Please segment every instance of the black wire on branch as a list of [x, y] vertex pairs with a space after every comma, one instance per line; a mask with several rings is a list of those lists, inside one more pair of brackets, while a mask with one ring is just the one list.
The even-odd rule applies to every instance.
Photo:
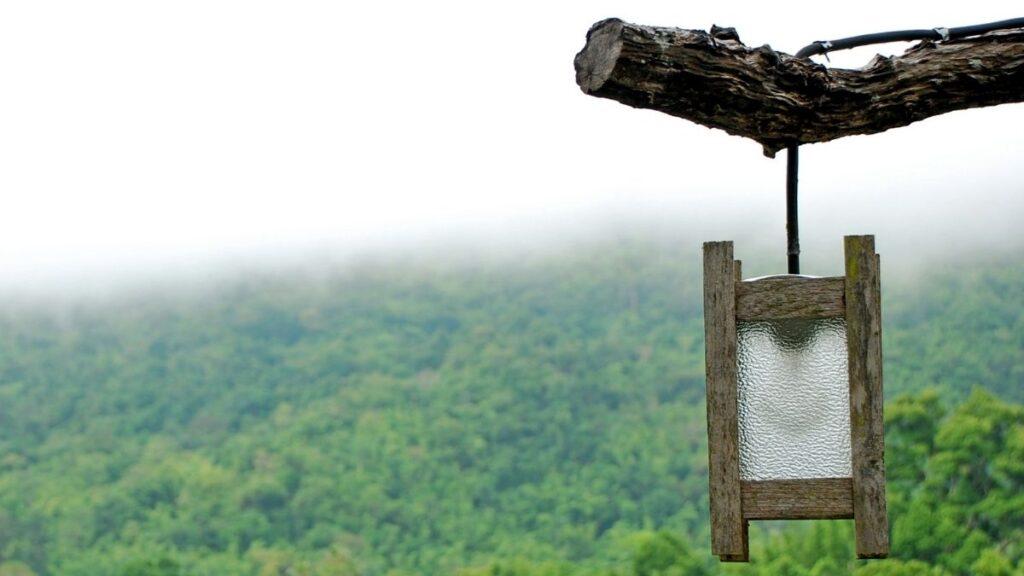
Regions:
[[[795, 56], [802, 58], [808, 58], [815, 55], [826, 55], [830, 52], [874, 44], [902, 41], [929, 40], [942, 41], [969, 37], [1005, 29], [1024, 28], [1024, 18], [1015, 18], [990, 23], [951, 28], [944, 28], [905, 30], [867, 34], [830, 41], [816, 41], [799, 50]], [[786, 184], [787, 204], [787, 249], [788, 273], [793, 274], [800, 274], [800, 254], [798, 224], [798, 205], [797, 200], [798, 184], [799, 145], [795, 142], [787, 145], [787, 180]]]
[[980, 35], [986, 33], [1003, 29], [1024, 28], [1024, 18], [1017, 18], [983, 24], [951, 28], [944, 28], [905, 30], [867, 34], [830, 41], [815, 41], [797, 52], [796, 56], [802, 58], [823, 54], [834, 51], [854, 48], [867, 45], [903, 41], [928, 40], [944, 41]]

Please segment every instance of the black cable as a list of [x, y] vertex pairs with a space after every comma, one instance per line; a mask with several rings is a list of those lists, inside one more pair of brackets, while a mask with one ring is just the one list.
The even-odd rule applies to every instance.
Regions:
[[[849, 49], [866, 45], [889, 42], [923, 40], [927, 39], [941, 41], [975, 36], [1002, 29], [1024, 28], [1024, 18], [1015, 18], [990, 23], [952, 28], [943, 28], [893, 31], [855, 36], [832, 41], [816, 41], [797, 52], [796, 57], [805, 58], [838, 50]], [[786, 206], [787, 210], [787, 247], [788, 273], [793, 274], [800, 274], [800, 254], [798, 220], [798, 192], [799, 144], [794, 142], [787, 146]]]
[[939, 41], [969, 37], [1003, 29], [1024, 28], [1024, 18], [1016, 18], [989, 23], [952, 28], [942, 28], [893, 31], [861, 35], [830, 41], [817, 41], [810, 44], [799, 51], [795, 56], [805, 58], [838, 50], [848, 49], [873, 44], [902, 41], [909, 41], [930, 39]]

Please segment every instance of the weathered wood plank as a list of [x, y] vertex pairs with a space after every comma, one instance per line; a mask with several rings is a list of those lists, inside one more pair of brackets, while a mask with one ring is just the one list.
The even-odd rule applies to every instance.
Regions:
[[709, 488], [712, 546], [712, 553], [721, 556], [744, 556], [747, 549], [741, 508], [738, 439], [735, 295], [736, 276], [732, 242], [709, 242], [704, 244], [704, 303], [709, 474]]
[[1024, 30], [1017, 29], [940, 42], [922, 41], [896, 57], [877, 56], [863, 68], [852, 70], [831, 68], [769, 48], [744, 46], [734, 29], [713, 28], [710, 32], [633, 24], [610, 18], [592, 25], [584, 47], [575, 58], [576, 82], [586, 94], [615, 100], [633, 107], [656, 110], [757, 141], [770, 156], [788, 144], [822, 142], [850, 135], [876, 133], [956, 110], [1024, 101]]
[[742, 507], [744, 518], [748, 520], [769, 519], [847, 519], [854, 518], [852, 482], [852, 478], [825, 478], [819, 479], [778, 480], [764, 481], [741, 481]]
[[736, 289], [736, 320], [744, 321], [795, 318], [820, 318], [841, 317], [845, 316], [845, 279], [841, 277], [814, 278], [798, 276], [775, 276], [741, 282]]
[[742, 537], [744, 546], [743, 553], [738, 555], [722, 555], [719, 557], [721, 562], [749, 562], [749, 538], [748, 534], [749, 530], [749, 521], [743, 520]]
[[853, 498], [857, 554], [859, 558], [883, 558], [889, 554], [889, 540], [885, 485], [880, 283], [879, 257], [874, 252], [874, 236], [846, 236], [845, 241], [846, 281], [846, 307], [850, 402]]

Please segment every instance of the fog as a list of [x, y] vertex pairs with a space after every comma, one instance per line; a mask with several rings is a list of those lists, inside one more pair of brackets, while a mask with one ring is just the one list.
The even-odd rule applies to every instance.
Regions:
[[[0, 291], [7, 295], [92, 293], [126, 285], [204, 281], [224, 274], [420, 253], [426, 258], [532, 253], [626, 236], [668, 239], [692, 258], [703, 239], [735, 239], [739, 255], [777, 245], [778, 259], [760, 267], [783, 266], [785, 154], [767, 160], [756, 143], [663, 115], [585, 96], [575, 87], [572, 61], [591, 23], [611, 15], [639, 23], [706, 29], [713, 24], [735, 26], [744, 42], [794, 52], [810, 41], [890, 29], [965, 25], [1019, 16], [1011, 2], [981, 2], [916, 9], [888, 1], [839, 4], [738, 2], [723, 4], [600, 1], [558, 3], [382, 2], [355, 5], [333, 2], [7, 2], [0, 10], [0, 72], [6, 80], [0, 95], [0, 191]], [[810, 263], [839, 263], [842, 234], [873, 233], [895, 269], [976, 253], [998, 257], [1021, 249], [1024, 208], [1024, 105], [956, 112], [882, 134], [801, 148], [801, 241]], [[876, 52], [899, 53], [907, 44], [833, 54], [830, 66], [858, 67]]]

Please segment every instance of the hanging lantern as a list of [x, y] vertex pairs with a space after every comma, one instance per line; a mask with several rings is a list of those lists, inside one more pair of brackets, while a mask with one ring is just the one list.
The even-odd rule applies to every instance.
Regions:
[[[1005, 65], [1020, 43], [1012, 34], [991, 34], [1024, 27], [1024, 17], [965, 27], [903, 30], [814, 42], [793, 55], [744, 45], [735, 29], [714, 26], [708, 31], [636, 25], [612, 18], [598, 22], [588, 31], [586, 44], [574, 60], [577, 83], [586, 94], [616, 100], [629, 106], [656, 110], [759, 142], [768, 157], [787, 149], [786, 198], [788, 275], [743, 281], [731, 241], [704, 244], [706, 359], [712, 552], [725, 561], [748, 561], [748, 520], [853, 518], [855, 522], [857, 555], [861, 558], [886, 558], [889, 548], [885, 495], [879, 266], [872, 236], [845, 237], [845, 276], [830, 278], [801, 277], [798, 220], [798, 147], [858, 134], [873, 134], [954, 110], [1021, 101], [1020, 66]], [[810, 56], [877, 43], [914, 39], [924, 41], [899, 57], [876, 59], [860, 70], [829, 70], [809, 60]]]
[[704, 297], [712, 552], [725, 561], [748, 561], [748, 521], [752, 520], [805, 519], [854, 519], [858, 558], [886, 558], [889, 549], [885, 494], [879, 261], [872, 236], [845, 237], [846, 276], [822, 278], [789, 274], [742, 281], [740, 262], [733, 259], [733, 242], [711, 242], [704, 244]]

